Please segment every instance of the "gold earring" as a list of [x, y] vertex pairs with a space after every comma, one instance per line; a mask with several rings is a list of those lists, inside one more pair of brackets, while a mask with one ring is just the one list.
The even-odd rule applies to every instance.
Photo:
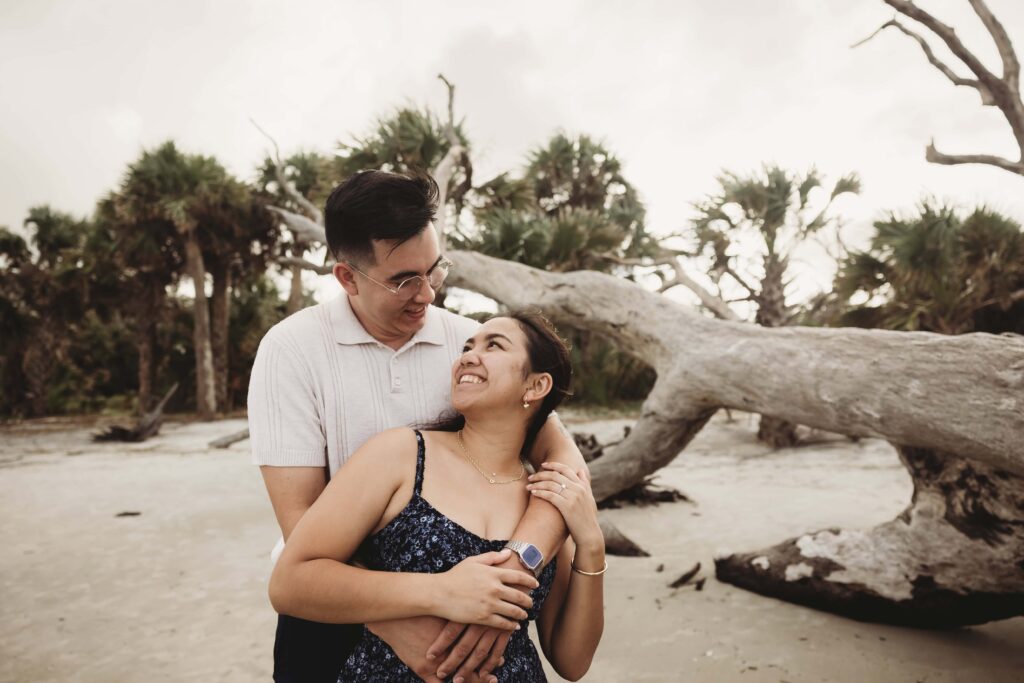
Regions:
[[530, 406], [529, 402], [528, 402], [524, 400], [523, 404], [523, 408], [527, 410]]

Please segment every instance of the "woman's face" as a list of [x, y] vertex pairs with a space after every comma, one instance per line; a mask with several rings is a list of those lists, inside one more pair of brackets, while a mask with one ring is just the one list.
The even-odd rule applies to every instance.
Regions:
[[521, 406], [529, 388], [529, 377], [524, 376], [524, 368], [528, 367], [527, 339], [515, 319], [499, 317], [491, 319], [482, 325], [474, 336], [465, 342], [462, 355], [456, 360], [452, 370], [452, 395], [454, 408], [465, 415], [467, 409], [486, 407], [492, 409], [508, 409], [518, 407], [520, 412], [524, 412]]

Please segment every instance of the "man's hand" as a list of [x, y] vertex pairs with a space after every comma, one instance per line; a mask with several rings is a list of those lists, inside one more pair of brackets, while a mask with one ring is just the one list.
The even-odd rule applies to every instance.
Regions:
[[[447, 652], [447, 656], [437, 669], [438, 675], [443, 678], [454, 670], [456, 678], [464, 676], [467, 683], [474, 671], [485, 680], [497, 680], [490, 673], [503, 663], [504, 653], [512, 632], [475, 625], [467, 626], [449, 621], [427, 653], [428, 659], [432, 657], [439, 659]], [[515, 553], [511, 553], [508, 558], [494, 566], [518, 571], [532, 579], [536, 577], [525, 568]], [[525, 587], [516, 586], [525, 593], [530, 593]]]
[[[429, 616], [365, 624], [368, 629], [387, 643], [401, 660], [418, 676], [429, 683], [442, 683], [442, 679], [437, 676], [437, 663], [427, 659], [426, 652], [446, 623], [443, 619]], [[481, 679], [475, 676], [465, 678], [467, 683], [480, 683]]]
[[497, 683], [497, 678], [490, 673], [504, 662], [504, 654], [511, 632], [504, 630], [475, 625], [468, 626], [449, 621], [427, 652], [427, 659], [435, 662], [443, 658], [445, 659], [436, 669], [438, 677], [445, 678], [455, 670], [455, 680], [464, 679], [467, 683], [477, 677], [481, 680], [490, 683]]

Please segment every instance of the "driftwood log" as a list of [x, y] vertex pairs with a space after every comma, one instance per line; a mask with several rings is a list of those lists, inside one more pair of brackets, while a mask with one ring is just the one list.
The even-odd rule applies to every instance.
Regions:
[[163, 410], [166, 404], [176, 391], [179, 385], [175, 383], [164, 396], [155, 408], [138, 419], [133, 427], [128, 428], [115, 425], [109, 427], [104, 431], [93, 436], [93, 440], [99, 442], [107, 441], [142, 442], [158, 433], [163, 421]]
[[762, 551], [719, 558], [716, 563], [719, 579], [765, 594], [862, 619], [920, 626], [951, 627], [1024, 614], [1024, 454], [1024, 339], [1015, 335], [970, 334], [958, 336], [856, 329], [768, 328], [709, 318], [631, 282], [596, 272], [551, 273], [469, 252], [452, 252], [452, 283], [490, 297], [511, 308], [537, 307], [555, 320], [600, 334], [656, 369], [657, 380], [630, 435], [591, 464], [595, 496], [600, 500], [632, 486], [673, 460], [720, 406], [741, 409], [844, 434], [885, 438], [895, 443], [916, 487], [909, 508], [895, 520], [864, 532], [829, 530], [803, 536]]

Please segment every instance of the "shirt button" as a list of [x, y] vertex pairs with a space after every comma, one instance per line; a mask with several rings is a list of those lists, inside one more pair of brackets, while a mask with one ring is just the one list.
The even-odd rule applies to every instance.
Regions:
[[397, 387], [400, 387], [401, 385], [401, 380], [400, 378], [396, 378], [394, 381], [394, 385]]

